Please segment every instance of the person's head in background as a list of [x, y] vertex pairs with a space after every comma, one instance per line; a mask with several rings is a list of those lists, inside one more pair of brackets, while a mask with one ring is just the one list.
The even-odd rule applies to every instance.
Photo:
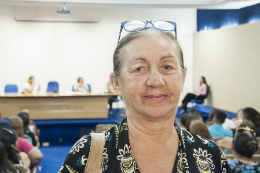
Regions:
[[6, 150], [4, 145], [0, 140], [0, 154], [1, 152], [0, 157], [0, 173], [2, 173], [7, 172], [7, 173], [11, 172], [15, 172], [15, 170], [12, 164], [8, 159]]
[[201, 118], [199, 111], [196, 109], [192, 107], [192, 108], [189, 109], [189, 115], [192, 121], [193, 120], [202, 120], [202, 116]]
[[218, 109], [213, 108], [210, 113], [209, 116], [208, 120], [206, 121], [212, 121], [214, 115], [217, 110]]
[[17, 142], [17, 137], [15, 131], [14, 131], [10, 129], [0, 129], [0, 140], [3, 144], [7, 153], [7, 157], [9, 161], [10, 161], [14, 164], [19, 164], [20, 159], [19, 152], [17, 150], [18, 145]]
[[35, 80], [34, 76], [30, 76], [28, 80], [27, 81], [30, 85], [34, 83], [35, 81]]
[[226, 121], [224, 120], [228, 117], [227, 116], [224, 112], [217, 110], [215, 111], [217, 112], [215, 112], [212, 120], [213, 124], [217, 124], [221, 125]]
[[247, 158], [248, 159], [252, 158], [253, 154], [258, 150], [258, 142], [254, 131], [248, 127], [238, 127], [233, 138], [233, 143], [231, 147], [233, 154], [234, 152], [234, 157], [237, 159]]
[[254, 124], [250, 121], [246, 120], [242, 122], [239, 127], [245, 127], [246, 128], [247, 127], [253, 130], [254, 130]]
[[246, 120], [252, 121], [254, 124], [254, 126], [260, 128], [260, 116], [259, 112], [252, 108], [248, 107], [248, 108], [243, 109], [243, 121]]
[[79, 77], [77, 81], [78, 81], [79, 84], [83, 84], [83, 78], [81, 77]]
[[207, 84], [206, 80], [204, 76], [201, 76], [200, 81], [200, 85], [204, 83], [207, 85]]
[[14, 116], [10, 117], [10, 118], [12, 122], [12, 127], [11, 127], [16, 133], [18, 137], [20, 137], [24, 138], [24, 131], [23, 122], [21, 118], [17, 116]]
[[20, 117], [22, 119], [23, 123], [24, 133], [28, 133], [30, 131], [28, 126], [29, 124], [29, 114], [26, 112], [20, 112], [19, 114], [18, 112], [18, 117]]
[[210, 139], [212, 139], [212, 137], [208, 130], [207, 126], [206, 125], [203, 121], [199, 120], [194, 120], [196, 121], [192, 121], [189, 127], [190, 128], [190, 132], [197, 135]]
[[182, 115], [178, 124], [178, 125], [184, 129], [188, 130], [189, 128], [190, 123], [191, 119], [189, 115], [187, 114], [183, 115]]

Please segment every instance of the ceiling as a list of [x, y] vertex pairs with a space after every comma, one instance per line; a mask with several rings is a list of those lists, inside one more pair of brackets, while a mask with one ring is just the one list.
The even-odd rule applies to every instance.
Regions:
[[66, 2], [68, 7], [103, 7], [107, 8], [112, 7], [139, 7], [144, 8], [144, 7], [148, 8], [150, 7], [155, 8], [153, 7], [160, 8], [160, 7], [167, 8], [203, 8], [232, 9], [241, 8], [259, 3], [260, 3], [260, 0], [0, 0], [0, 4], [12, 5], [33, 6], [61, 6], [61, 2]]

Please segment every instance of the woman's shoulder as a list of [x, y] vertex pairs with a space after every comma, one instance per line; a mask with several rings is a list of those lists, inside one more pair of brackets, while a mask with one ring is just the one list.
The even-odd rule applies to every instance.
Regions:
[[[91, 134], [82, 137], [76, 142], [70, 150], [59, 172], [59, 173], [64, 172], [84, 172], [84, 170], [90, 150], [91, 144]], [[107, 154], [114, 152], [115, 147], [115, 140], [112, 138], [116, 138], [119, 125], [116, 125], [103, 132], [105, 135], [105, 142], [104, 151], [105, 155], [109, 155]]]

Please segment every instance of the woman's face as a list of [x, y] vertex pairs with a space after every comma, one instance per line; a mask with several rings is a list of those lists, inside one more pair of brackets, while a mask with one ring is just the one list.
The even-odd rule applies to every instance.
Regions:
[[118, 87], [117, 91], [123, 98], [127, 108], [128, 114], [134, 113], [138, 113], [144, 116], [147, 116], [151, 118], [158, 118], [162, 116], [175, 116], [180, 95], [182, 91], [186, 73], [186, 70], [181, 69], [180, 54], [175, 44], [169, 37], [159, 33], [154, 34], [148, 34], [135, 39], [128, 43], [124, 48], [122, 55], [121, 73], [118, 82]]
[[35, 82], [35, 80], [33, 76], [31, 79], [31, 83]]
[[204, 83], [203, 82], [203, 78], [201, 76], [200, 80], [200, 84]]
[[83, 78], [79, 78], [79, 83], [83, 84]]

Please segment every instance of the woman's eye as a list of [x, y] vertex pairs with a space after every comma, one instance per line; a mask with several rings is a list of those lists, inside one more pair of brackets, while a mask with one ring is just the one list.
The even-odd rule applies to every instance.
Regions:
[[164, 69], [168, 70], [172, 68], [170, 65], [166, 65], [165, 67], [164, 65]]
[[143, 69], [143, 67], [139, 67], [135, 70], [138, 71], [142, 71]]

